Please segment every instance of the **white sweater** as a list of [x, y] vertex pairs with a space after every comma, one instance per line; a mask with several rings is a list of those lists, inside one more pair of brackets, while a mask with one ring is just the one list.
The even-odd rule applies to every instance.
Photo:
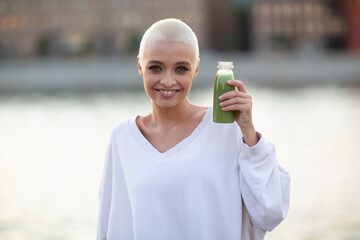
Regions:
[[250, 147], [243, 143], [241, 131], [237, 124], [220, 124], [212, 122], [212, 108], [209, 109], [193, 133], [165, 153], [161, 153], [154, 148], [141, 133], [136, 124], [135, 117], [129, 119], [118, 124], [113, 131], [107, 152], [102, 182], [100, 189], [100, 204], [97, 240], [232, 240], [263, 239], [266, 231], [270, 231], [284, 219], [288, 212], [290, 177], [286, 170], [277, 164], [274, 146], [262, 137], [256, 146]]

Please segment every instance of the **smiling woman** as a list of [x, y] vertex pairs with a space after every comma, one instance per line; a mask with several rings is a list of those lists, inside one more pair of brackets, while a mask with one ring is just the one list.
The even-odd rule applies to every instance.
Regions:
[[145, 90], [151, 101], [152, 112], [144, 116], [136, 116], [121, 122], [114, 128], [108, 147], [100, 193], [100, 207], [97, 240], [138, 239], [171, 239], [175, 240], [192, 239], [202, 240], [221, 239], [263, 239], [266, 231], [274, 229], [287, 215], [289, 204], [289, 191], [290, 177], [287, 171], [277, 164], [274, 146], [268, 142], [256, 131], [252, 121], [252, 100], [241, 81], [229, 80], [227, 84], [235, 87], [234, 91], [227, 92], [218, 97], [222, 111], [235, 111], [235, 122], [230, 124], [219, 124], [212, 121], [212, 107], [205, 107], [192, 104], [188, 98], [192, 83], [199, 70], [199, 55], [196, 34], [183, 22], [176, 19], [165, 19], [153, 24], [145, 33], [139, 49], [138, 70], [143, 79]]
[[189, 104], [187, 97], [192, 85], [192, 81], [195, 77], [198, 71], [199, 65], [199, 61], [195, 63], [193, 62], [194, 54], [190, 46], [181, 42], [170, 42], [162, 40], [158, 40], [148, 46], [144, 52], [143, 58], [139, 58], [138, 66], [140, 75], [143, 77], [145, 90], [153, 103], [153, 111], [157, 111], [157, 106], [168, 109], [177, 105], [180, 104], [185, 106]]

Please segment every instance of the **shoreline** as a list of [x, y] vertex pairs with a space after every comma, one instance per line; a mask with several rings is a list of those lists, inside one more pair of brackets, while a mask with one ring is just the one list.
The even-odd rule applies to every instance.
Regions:
[[[141, 78], [138, 72], [136, 54], [113, 57], [103, 57], [75, 59], [61, 59], [57, 58], [20, 60], [11, 59], [7, 60], [0, 60], [0, 86], [1, 92], [54, 91], [88, 91], [120, 89], [135, 89], [143, 87]], [[212, 86], [216, 72], [217, 61], [234, 61], [234, 78], [258, 85], [291, 87], [294, 86], [304, 86], [316, 84], [360, 85], [360, 55], [342, 53], [336, 54], [320, 54], [308, 56], [280, 55], [247, 55], [236, 53], [223, 53], [211, 51], [203, 51], [201, 56], [199, 73], [193, 83], [193, 87], [204, 86]]]

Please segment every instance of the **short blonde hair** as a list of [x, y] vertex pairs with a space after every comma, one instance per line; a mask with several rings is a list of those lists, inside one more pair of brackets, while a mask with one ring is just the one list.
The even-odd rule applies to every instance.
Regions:
[[138, 57], [141, 59], [144, 55], [145, 49], [149, 42], [161, 40], [168, 41], [173, 41], [182, 42], [188, 45], [194, 50], [195, 60], [199, 60], [199, 47], [197, 38], [195, 34], [191, 28], [187, 24], [182, 21], [178, 19], [172, 18], [167, 18], [154, 23], [144, 34], [140, 44]]

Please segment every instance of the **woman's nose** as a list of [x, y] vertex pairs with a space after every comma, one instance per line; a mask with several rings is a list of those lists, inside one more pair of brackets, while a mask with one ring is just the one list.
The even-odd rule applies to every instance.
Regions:
[[174, 78], [171, 73], [167, 73], [161, 78], [160, 82], [164, 87], [169, 88], [175, 85], [176, 83], [175, 79]]

